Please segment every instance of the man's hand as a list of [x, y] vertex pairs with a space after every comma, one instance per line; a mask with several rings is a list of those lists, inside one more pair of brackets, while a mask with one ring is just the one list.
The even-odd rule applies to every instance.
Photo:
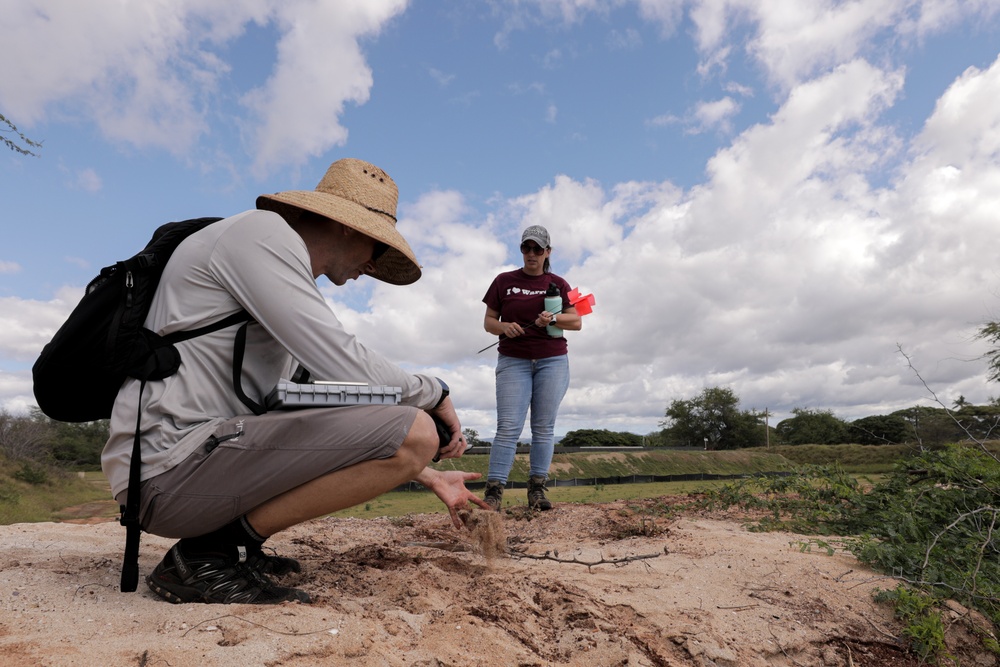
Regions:
[[469, 446], [461, 430], [461, 425], [450, 397], [446, 397], [444, 401], [435, 409], [430, 412], [431, 416], [442, 423], [450, 436], [446, 445], [440, 448], [434, 460], [437, 461], [443, 459], [461, 457]]
[[492, 509], [486, 502], [478, 497], [465, 486], [465, 482], [481, 478], [481, 474], [457, 471], [438, 471], [431, 468], [425, 468], [415, 481], [433, 491], [438, 498], [446, 505], [455, 527], [461, 529], [464, 525], [459, 517], [458, 512], [467, 508], [468, 503], [471, 502], [483, 509], [488, 511]]

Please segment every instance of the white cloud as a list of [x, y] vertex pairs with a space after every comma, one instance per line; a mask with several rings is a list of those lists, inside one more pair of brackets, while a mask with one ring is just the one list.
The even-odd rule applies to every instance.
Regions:
[[536, 81], [528, 84], [523, 84], [516, 82], [509, 85], [508, 88], [514, 95], [521, 95], [530, 93], [545, 94], [545, 83]]
[[10, 261], [0, 260], [0, 274], [12, 274], [21, 271], [22, 267], [16, 262]]
[[899, 27], [899, 31], [904, 34], [912, 33], [922, 37], [947, 29], [959, 24], [969, 17], [981, 17], [984, 21], [1000, 13], [1000, 6], [993, 0], [923, 0], [915, 3], [916, 7], [914, 12], [903, 21]]
[[855, 2], [784, 3], [768, 2], [760, 3], [759, 31], [749, 46], [749, 51], [769, 69], [773, 80], [784, 86], [790, 86], [816, 73], [852, 60], [866, 47], [872, 35], [897, 23], [904, 4], [901, 0], [866, 0]]
[[[991, 132], [1000, 114], [989, 104], [958, 105], [970, 96], [994, 99], [994, 72], [970, 72], [945, 95], [918, 145], [935, 146], [936, 137], [948, 159], [924, 152], [905, 165], [898, 189], [872, 190], [864, 176], [887, 154], [899, 152], [899, 139], [873, 123], [901, 91], [902, 76], [857, 61], [795, 88], [770, 123], [748, 129], [710, 161], [708, 181], [684, 194], [666, 185], [622, 185], [610, 195], [597, 183], [558, 178], [555, 185], [514, 201], [525, 223], [548, 224], [559, 252], [561, 239], [583, 240], [585, 246], [554, 257], [573, 261], [565, 272], [570, 282], [594, 293], [598, 304], [570, 345], [574, 382], [563, 408], [571, 422], [599, 410], [605, 420], [633, 423], [641, 415], [661, 414], [670, 398], [695, 395], [703, 386], [731, 385], [749, 406], [787, 412], [795, 406], [823, 406], [849, 419], [925, 401], [927, 393], [906, 366], [896, 346], [900, 343], [924, 375], [945, 397], [959, 392], [985, 400], [982, 376], [970, 363], [982, 350], [970, 340], [970, 316], [982, 308], [983, 286], [997, 286], [987, 239], [998, 208], [998, 166], [986, 164], [978, 135]], [[976, 169], [941, 171], [949, 163], [968, 164], [976, 159]], [[955, 104], [964, 111], [945, 122]]]
[[672, 35], [681, 21], [686, 0], [637, 0], [640, 16], [644, 19], [659, 24], [661, 35], [665, 37]]
[[[970, 69], [954, 82], [939, 100], [933, 113], [914, 142], [911, 161], [891, 197], [886, 197], [886, 210], [897, 240], [882, 251], [882, 260], [898, 280], [919, 281], [927, 274], [940, 274], [940, 282], [925, 284], [924, 293], [944, 295], [954, 291], [962, 303], [998, 281], [987, 255], [988, 241], [995, 233], [996, 210], [1000, 210], [1000, 169], [996, 157], [1000, 152], [1000, 111], [993, 102], [1000, 93], [1000, 63], [999, 59], [986, 70]], [[983, 305], [970, 303], [971, 312], [965, 319], [988, 316]]]
[[[406, 0], [322, 0], [210, 2], [188, 0], [155, 4], [95, 0], [87, 3], [49, 3], [43, 9], [26, 2], [6, 8], [0, 27], [0, 59], [18, 65], [0, 70], [0, 107], [27, 127], [53, 116], [83, 118], [97, 124], [108, 138], [140, 147], [154, 147], [185, 157], [208, 129], [207, 115], [226, 103], [219, 85], [231, 72], [221, 53], [252, 23], [275, 24], [281, 33], [277, 61], [268, 79], [242, 97], [255, 118], [246, 131], [256, 173], [263, 176], [279, 165], [296, 165], [345, 141], [346, 131], [338, 121], [345, 104], [366, 102], [373, 80], [357, 41], [375, 34], [406, 6]], [[93, 177], [81, 184], [95, 186]]]
[[725, 91], [744, 97], [753, 97], [754, 93], [753, 88], [733, 81], [731, 81], [726, 83], [723, 87]]
[[546, 187], [534, 194], [516, 198], [510, 202], [510, 216], [520, 220], [517, 238], [512, 240], [519, 242], [519, 232], [528, 226], [537, 224], [545, 227], [550, 233], [553, 249], [552, 264], [562, 266], [566, 262], [577, 263], [589, 252], [598, 249], [604, 249], [621, 240], [622, 230], [615, 225], [616, 214], [620, 215], [624, 203], [615, 201], [606, 202], [602, 188], [595, 181], [577, 182], [565, 176], [556, 176], [554, 184]]
[[361, 104], [367, 102], [373, 78], [358, 43], [360, 38], [377, 34], [384, 25], [405, 8], [406, 0], [356, 0], [352, 3], [301, 1], [283, 2], [275, 7], [276, 19], [283, 33], [277, 46], [277, 62], [266, 84], [248, 93], [243, 100], [260, 122], [254, 134], [255, 155], [253, 171], [264, 176], [277, 164], [301, 164], [346, 140], [347, 132], [338, 120], [346, 103]]
[[82, 170], [77, 173], [73, 185], [75, 188], [89, 192], [97, 192], [101, 190], [103, 186], [102, 178], [92, 169], [87, 168]]
[[0, 409], [15, 414], [27, 414], [30, 408], [35, 406], [35, 400], [33, 396], [31, 375], [29, 371], [10, 373], [0, 370]]
[[[50, 3], [43, 8], [31, 3], [19, 3], [6, 9], [0, 28], [0, 56], [4, 61], [18, 64], [0, 71], [0, 102], [8, 113], [29, 125], [53, 115], [82, 116], [98, 124], [108, 137], [140, 146], [154, 146], [183, 153], [207, 127], [198, 108], [198, 98], [211, 90], [224, 69], [219, 62], [207, 57], [202, 47], [212, 37], [204, 32], [202, 20], [211, 20], [211, 8], [197, 9], [202, 3], [182, 2], [149, 6], [98, 0], [88, 3]], [[247, 17], [235, 6], [230, 20], [237, 25]], [[178, 75], [183, 70], [190, 76], [183, 79]]]
[[698, 125], [690, 130], [696, 133], [706, 131], [717, 128], [723, 131], [728, 131], [732, 128], [729, 119], [740, 111], [740, 104], [728, 96], [711, 102], [703, 102], [698, 105], [693, 113]]
[[671, 125], [681, 123], [682, 119], [672, 114], [663, 114], [647, 120], [645, 121], [645, 125], [649, 127], [662, 127]]
[[[724, 76], [744, 44], [770, 81], [777, 111], [758, 125], [741, 129], [705, 162], [703, 182], [683, 190], [669, 182], [603, 182], [560, 175], [520, 196], [489, 203], [448, 190], [426, 192], [400, 204], [400, 227], [424, 264], [424, 279], [406, 289], [377, 283], [325, 290], [342, 320], [364, 340], [398, 361], [445, 375], [456, 390], [465, 424], [492, 434], [494, 350], [475, 354], [496, 339], [483, 331], [483, 293], [496, 273], [519, 266], [518, 233], [529, 224], [544, 224], [553, 235], [553, 269], [598, 300], [582, 331], [570, 335], [573, 383], [561, 412], [560, 429], [591, 426], [596, 415], [608, 428], [654, 428], [670, 398], [692, 396], [706, 386], [730, 384], [749, 406], [784, 412], [798, 406], [829, 408], [845, 419], [915, 404], [927, 393], [901, 360], [899, 343], [940, 394], [985, 401], [987, 389], [970, 334], [1000, 292], [990, 244], [1000, 203], [1000, 64], [968, 70], [944, 93], [914, 142], [897, 133], [884, 115], [903, 95], [904, 67], [880, 36], [923, 36], [943, 29], [954, 16], [995, 13], [996, 2], [923, 0], [791, 3], [772, 0], [697, 0], [690, 4], [703, 76], [718, 75], [725, 97], [699, 107], [685, 119], [663, 114], [646, 122], [679, 136], [685, 121], [723, 128], [755, 88]], [[221, 55], [253, 20], [281, 35], [275, 67], [246, 98], [257, 126], [244, 128], [260, 173], [328, 150], [347, 136], [340, 120], [345, 105], [367, 101], [372, 75], [358, 41], [378, 34], [405, 3], [250, 0], [227, 3], [186, 0], [148, 7], [148, 29], [128, 3], [57, 4], [46, 21], [12, 5], [0, 26], [0, 55], [25, 66], [0, 73], [0, 106], [30, 123], [83, 112], [97, 119], [114, 140], [181, 151], [198, 143], [220, 82], [230, 75]], [[0, 298], [0, 359], [29, 363], [64, 319], [79, 293], [70, 291], [50, 301]], [[506, 30], [540, 21], [562, 26], [630, 7], [668, 32], [675, 29], [680, 2], [569, 1], [507, 4]], [[27, 371], [0, 372], [0, 395], [8, 406], [31, 398]], [[73, 61], [41, 46], [59, 41], [69, 46]], [[536, 53], [562, 58], [570, 51], [544, 43]], [[536, 81], [511, 92], [546, 94], [545, 84]], [[100, 187], [95, 171], [75, 183]], [[9, 261], [0, 263], [0, 274], [21, 269]]]
[[447, 87], [455, 78], [455, 74], [447, 74], [435, 68], [430, 68], [428, 72], [438, 85], [442, 87]]
[[613, 51], [622, 50], [633, 50], [641, 48], [643, 41], [640, 33], [631, 27], [625, 30], [612, 30], [607, 39], [608, 48]]
[[[820, 79], [804, 84], [793, 90], [770, 124], [750, 127], [731, 146], [717, 153], [708, 163], [710, 182], [695, 191], [689, 216], [691, 221], [686, 230], [686, 242], [692, 248], [713, 247], [719, 243], [733, 243], [764, 228], [776, 230], [776, 240], [782, 240], [785, 225], [795, 226], [810, 215], [810, 208], [828, 202], [807, 200], [814, 194], [825, 194], [829, 188], [854, 188], [853, 174], [864, 173], [892, 147], [892, 141], [875, 131], [860, 131], [893, 100], [901, 88], [902, 80], [898, 74], [881, 72], [862, 62], [856, 62]], [[841, 211], [844, 205], [833, 196], [834, 211]], [[863, 190], [849, 193], [853, 198], [865, 195]]]
[[831, 0], [791, 3], [780, 0], [696, 0], [690, 11], [696, 41], [704, 59], [698, 70], [704, 76], [716, 69], [725, 72], [727, 59], [733, 54], [729, 38], [740, 26], [747, 25], [753, 30], [746, 49], [765, 69], [772, 83], [785, 90], [813, 76], [867, 54], [876, 42], [873, 38], [882, 33], [925, 36], [953, 26], [973, 16], [987, 20], [1000, 13], [1000, 5], [990, 0], [860, 0], [849, 2]]
[[934, 112], [915, 144], [915, 150], [922, 152], [932, 152], [948, 163], [963, 168], [988, 168], [995, 165], [1000, 152], [1000, 116], [997, 112], [996, 101], [1000, 92], [1000, 57], [986, 71], [971, 66], [954, 82], [937, 102]]
[[0, 359], [10, 359], [22, 361], [33, 361], [63, 323], [82, 295], [82, 288], [61, 288], [53, 300], [47, 301], [27, 300], [16, 297], [0, 297]]
[[329, 296], [337, 304], [336, 311], [348, 328], [355, 328], [361, 340], [368, 342], [392, 359], [421, 368], [431, 364], [457, 364], [464, 367], [470, 360], [476, 361], [474, 352], [496, 340], [481, 328], [485, 311], [482, 299], [490, 282], [496, 273], [516, 267], [506, 264], [510, 247], [496, 237], [490, 221], [470, 219], [473, 214], [459, 194], [450, 190], [426, 193], [415, 202], [401, 206], [398, 228], [411, 245], [424, 268], [419, 282], [405, 288], [376, 283], [371, 287], [371, 300], [364, 311], [348, 308], [339, 298], [338, 290], [332, 290]]
[[552, 49], [546, 53], [543, 59], [543, 66], [547, 69], [555, 69], [563, 62], [565, 55], [561, 49]]

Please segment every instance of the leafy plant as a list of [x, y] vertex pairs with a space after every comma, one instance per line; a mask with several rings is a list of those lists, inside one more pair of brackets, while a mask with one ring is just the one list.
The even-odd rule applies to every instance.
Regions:
[[782, 476], [758, 476], [750, 477], [707, 491], [701, 503], [708, 509], [736, 506], [762, 513], [750, 529], [759, 530], [785, 530], [809, 534], [842, 535], [855, 533], [867, 529], [867, 519], [863, 514], [866, 498], [860, 482], [837, 465], [829, 466], [805, 466], [796, 473]]
[[49, 475], [45, 468], [31, 462], [23, 462], [18, 470], [13, 473], [14, 478], [29, 484], [37, 486], [49, 482]]
[[[843, 545], [861, 561], [882, 572], [889, 573], [933, 597], [952, 598], [985, 614], [995, 624], [1000, 624], [1000, 462], [985, 448], [954, 445], [934, 450], [926, 450], [899, 463], [882, 482], [864, 486], [835, 467], [811, 467], [789, 477], [759, 477], [747, 479], [707, 492], [702, 503], [709, 508], [739, 505], [756, 517], [751, 527], [758, 530], [789, 530], [805, 534], [844, 536]], [[937, 620], [921, 617], [910, 627], [910, 637], [924, 647], [936, 646]]]
[[922, 661], [928, 661], [936, 664], [944, 657], [948, 657], [944, 625], [938, 606], [939, 601], [929, 595], [900, 584], [892, 591], [877, 590], [874, 597], [877, 602], [887, 603], [893, 606], [895, 616], [905, 623], [903, 632], [910, 640], [912, 648]]
[[832, 556], [837, 552], [838, 544], [836, 541], [830, 541], [819, 539], [811, 539], [807, 540], [801, 540], [790, 543], [792, 546], [796, 546], [801, 553], [811, 553], [815, 547], [825, 552], [827, 556]]
[[17, 491], [2, 479], [0, 479], [0, 503], [14, 504], [18, 503], [20, 497]]

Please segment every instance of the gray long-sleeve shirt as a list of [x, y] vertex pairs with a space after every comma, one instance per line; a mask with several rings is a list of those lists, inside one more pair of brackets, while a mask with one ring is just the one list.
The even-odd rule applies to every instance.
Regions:
[[[281, 217], [272, 212], [253, 210], [216, 222], [181, 242], [166, 266], [144, 325], [160, 335], [206, 326], [245, 308], [256, 322], [248, 327], [242, 375], [245, 393], [260, 403], [280, 379], [289, 376], [299, 362], [318, 380], [363, 382], [402, 387], [402, 403], [427, 410], [440, 400], [442, 388], [431, 376], [410, 373], [363, 345], [344, 328], [321, 295], [313, 275], [306, 243]], [[232, 386], [234, 339], [239, 324], [178, 344], [182, 362], [179, 372], [163, 380], [147, 383], [142, 398], [141, 432], [142, 480], [153, 477], [180, 463], [208, 438], [220, 422], [249, 412], [236, 395]], [[102, 455], [102, 467], [115, 496], [126, 488], [141, 385], [135, 380], [127, 380], [119, 392], [111, 419], [111, 435]]]

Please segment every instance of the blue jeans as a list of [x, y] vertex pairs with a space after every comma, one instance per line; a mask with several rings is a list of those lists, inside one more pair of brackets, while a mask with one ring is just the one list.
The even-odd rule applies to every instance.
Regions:
[[506, 483], [515, 458], [517, 441], [521, 434], [529, 407], [531, 412], [530, 476], [547, 477], [553, 454], [554, 442], [554, 428], [559, 406], [569, 386], [569, 370], [568, 355], [563, 355], [535, 360], [510, 357], [500, 354], [496, 369], [497, 428], [491, 450], [487, 479]]

